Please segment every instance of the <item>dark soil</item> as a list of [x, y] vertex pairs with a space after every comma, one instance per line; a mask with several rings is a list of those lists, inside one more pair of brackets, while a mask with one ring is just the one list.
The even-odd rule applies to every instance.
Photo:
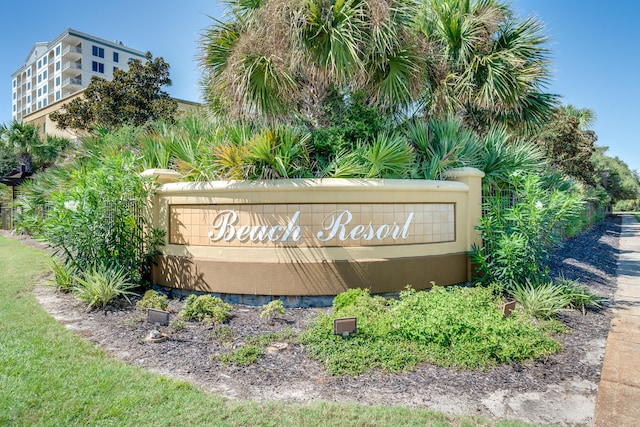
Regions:
[[[346, 401], [369, 405], [379, 404], [423, 407], [452, 413], [478, 415], [493, 418], [514, 418], [533, 422], [567, 425], [591, 425], [595, 399], [610, 320], [608, 304], [601, 311], [572, 311], [561, 314], [560, 319], [571, 331], [558, 337], [565, 349], [545, 360], [500, 366], [486, 371], [463, 371], [424, 365], [413, 371], [397, 375], [377, 372], [352, 377], [334, 377], [327, 374], [321, 363], [306, 356], [302, 345], [290, 343], [285, 349], [268, 351], [257, 363], [247, 366], [224, 365], [212, 359], [212, 355], [227, 352], [242, 345], [248, 337], [292, 329], [300, 332], [321, 309], [290, 308], [270, 324], [259, 317], [262, 307], [234, 306], [231, 317], [224, 325], [229, 330], [201, 323], [175, 324], [176, 314], [182, 307], [184, 301], [172, 300], [169, 307], [174, 326], [159, 327], [168, 337], [166, 342], [152, 343], [144, 339], [155, 326], [146, 322], [146, 312], [127, 305], [89, 312], [70, 295], [57, 293], [51, 288], [38, 287], [35, 292], [44, 307], [63, 324], [118, 358], [168, 376], [185, 379], [207, 390], [235, 399], [298, 401]], [[591, 230], [566, 241], [551, 257], [552, 275], [580, 281], [598, 294], [612, 299], [614, 292], [621, 218], [614, 216], [597, 225]], [[220, 339], [222, 331], [233, 338]]]

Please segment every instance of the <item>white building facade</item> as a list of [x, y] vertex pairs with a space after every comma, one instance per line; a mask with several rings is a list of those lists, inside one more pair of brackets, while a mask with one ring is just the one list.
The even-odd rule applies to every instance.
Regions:
[[24, 117], [76, 93], [89, 85], [92, 75], [111, 80], [116, 69], [127, 70], [130, 59], [145, 59], [145, 53], [128, 47], [120, 42], [111, 42], [69, 28], [49, 43], [41, 42], [35, 44], [21, 67], [12, 74], [12, 119], [19, 121]]

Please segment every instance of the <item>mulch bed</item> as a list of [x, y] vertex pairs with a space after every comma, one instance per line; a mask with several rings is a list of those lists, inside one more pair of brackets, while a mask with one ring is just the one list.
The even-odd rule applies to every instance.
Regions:
[[[160, 328], [169, 338], [165, 342], [151, 343], [144, 340], [153, 326], [145, 321], [146, 312], [127, 305], [87, 312], [82, 304], [69, 295], [57, 293], [50, 288], [38, 288], [35, 292], [44, 307], [61, 322], [116, 357], [166, 375], [187, 380], [208, 391], [214, 391], [230, 398], [261, 401], [278, 399], [288, 401], [343, 401], [372, 404], [416, 406], [452, 412], [493, 417], [510, 417], [536, 422], [562, 423], [589, 422], [593, 413], [581, 416], [575, 411], [588, 411], [595, 399], [609, 323], [610, 309], [605, 305], [603, 310], [586, 312], [570, 311], [559, 316], [572, 332], [558, 337], [565, 349], [545, 360], [505, 365], [484, 371], [455, 370], [424, 365], [413, 371], [395, 375], [377, 371], [353, 377], [333, 377], [327, 374], [320, 363], [307, 357], [301, 344], [291, 344], [284, 350], [266, 353], [257, 363], [247, 366], [224, 365], [211, 359], [212, 354], [226, 352], [241, 345], [247, 337], [291, 329], [301, 331], [318, 312], [329, 309], [290, 308], [270, 324], [259, 317], [262, 307], [234, 306], [231, 317], [225, 324], [233, 333], [231, 344], [216, 339], [216, 326], [188, 321], [181, 330], [170, 326]], [[551, 263], [552, 275], [579, 281], [601, 295], [612, 298], [615, 291], [615, 276], [621, 219], [614, 215], [588, 231], [568, 240], [554, 252]], [[169, 304], [172, 320], [183, 305], [183, 301], [173, 300]], [[583, 402], [583, 408], [575, 408], [577, 402]]]

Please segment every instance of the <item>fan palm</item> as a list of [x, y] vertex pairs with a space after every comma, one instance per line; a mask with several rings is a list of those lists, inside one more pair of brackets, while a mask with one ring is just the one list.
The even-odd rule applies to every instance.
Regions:
[[38, 127], [34, 125], [17, 121], [12, 121], [9, 126], [3, 125], [3, 129], [1, 133], [4, 145], [18, 154], [18, 164], [25, 169], [25, 172], [33, 172], [33, 165], [32, 156], [35, 150], [36, 152], [41, 144]]
[[302, 2], [281, 0], [261, 1], [236, 1], [231, 2], [229, 18], [226, 22], [215, 20], [202, 36], [200, 62], [205, 72], [205, 89], [210, 105], [219, 111], [236, 116], [260, 117], [270, 120], [301, 118], [313, 124], [318, 122], [322, 107], [333, 92], [344, 96], [357, 91], [365, 91], [367, 101], [392, 113], [400, 111], [413, 103], [424, 86], [423, 65], [425, 56], [421, 44], [415, 42], [416, 33], [411, 28], [413, 19], [417, 13], [417, 2], [394, 0], [313, 0]]
[[578, 118], [580, 130], [584, 131], [590, 129], [595, 123], [596, 119], [596, 115], [594, 111], [590, 109], [586, 108], [578, 108], [570, 104], [562, 107], [561, 108], [567, 116]]
[[550, 75], [548, 52], [544, 46], [546, 39], [542, 34], [542, 24], [533, 18], [518, 21], [507, 5], [497, 0], [426, 0], [420, 18], [419, 27], [431, 43], [438, 59], [432, 66], [430, 85], [426, 100], [426, 115], [462, 112], [469, 124], [482, 127], [497, 121], [515, 123], [523, 121], [537, 123], [547, 118], [555, 102], [555, 97], [542, 92], [548, 83]]
[[377, 108], [390, 118], [419, 114], [429, 117], [459, 116], [476, 130], [484, 132], [495, 122], [521, 128], [536, 124], [547, 118], [556, 98], [544, 92], [550, 76], [549, 59], [540, 22], [534, 19], [519, 20], [506, 3], [498, 0], [310, 0], [302, 2], [291, 0], [229, 0], [230, 10], [227, 21], [214, 20], [202, 35], [200, 63], [205, 73], [204, 83], [208, 101], [215, 111], [232, 116], [286, 123], [300, 121], [313, 130], [323, 126], [330, 99], [338, 98], [347, 103], [355, 101]]

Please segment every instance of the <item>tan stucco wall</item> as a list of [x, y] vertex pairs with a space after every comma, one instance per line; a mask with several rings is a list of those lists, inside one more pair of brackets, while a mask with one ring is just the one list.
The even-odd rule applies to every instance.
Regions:
[[56, 123], [50, 119], [50, 114], [61, 109], [66, 104], [78, 97], [82, 96], [83, 90], [73, 95], [57, 102], [49, 104], [48, 106], [28, 115], [23, 118], [23, 122], [38, 126], [41, 134], [41, 136], [48, 135], [67, 138], [73, 140], [74, 140], [84, 135], [71, 130], [63, 130], [58, 128]]
[[[71, 130], [63, 130], [58, 128], [56, 122], [50, 119], [50, 114], [59, 110], [74, 99], [83, 96], [84, 89], [72, 95], [59, 101], [50, 104], [46, 107], [39, 110], [28, 115], [23, 118], [23, 122], [33, 124], [38, 126], [40, 130], [41, 136], [45, 135], [49, 135], [67, 138], [73, 140], [83, 137], [87, 133], [78, 132]], [[178, 114], [195, 113], [201, 108], [201, 104], [194, 102], [184, 100], [176, 99], [178, 107]]]
[[[153, 282], [169, 287], [221, 293], [264, 295], [334, 295], [349, 288], [366, 287], [375, 293], [400, 291], [407, 283], [418, 289], [428, 287], [431, 281], [444, 285], [470, 281], [467, 253], [479, 239], [475, 226], [481, 214], [481, 172], [474, 169], [459, 169], [450, 174], [450, 181], [335, 179], [280, 180], [249, 182], [168, 183], [159, 186], [153, 202], [154, 225], [170, 234], [180, 221], [172, 220], [168, 214], [176, 206], [205, 207], [226, 206], [280, 206], [292, 212], [300, 212], [302, 206], [356, 206], [360, 203], [380, 210], [391, 205], [401, 212], [404, 206], [431, 204], [454, 205], [455, 238], [439, 242], [415, 243], [410, 239], [400, 239], [396, 242], [385, 240], [375, 244], [359, 244], [352, 242], [343, 246], [336, 242], [326, 245], [262, 242], [257, 243], [233, 241], [226, 246], [212, 245], [201, 239], [197, 244], [167, 244], [153, 272]], [[199, 233], [206, 233], [210, 218], [204, 217]], [[268, 216], [259, 216], [254, 222], [261, 223]]]

